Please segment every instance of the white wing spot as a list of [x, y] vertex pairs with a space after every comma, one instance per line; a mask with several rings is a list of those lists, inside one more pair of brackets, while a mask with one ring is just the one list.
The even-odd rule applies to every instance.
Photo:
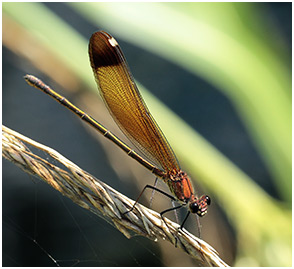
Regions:
[[113, 38], [111, 38], [108, 40], [111, 46], [116, 47], [114, 46], [118, 46], [118, 44], [116, 40], [112, 37]]

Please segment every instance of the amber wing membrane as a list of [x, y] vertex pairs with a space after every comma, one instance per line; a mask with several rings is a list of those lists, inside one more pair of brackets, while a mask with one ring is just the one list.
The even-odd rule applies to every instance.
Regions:
[[162, 132], [153, 118], [139, 92], [131, 74], [128, 68], [127, 63], [121, 50], [118, 44], [114, 38], [106, 32], [101, 31], [93, 34], [90, 40], [89, 47], [89, 53], [91, 64], [99, 90], [113, 118], [124, 133], [130, 140], [151, 162], [165, 170], [166, 172], [174, 169], [179, 170], [179, 165], [173, 152]]

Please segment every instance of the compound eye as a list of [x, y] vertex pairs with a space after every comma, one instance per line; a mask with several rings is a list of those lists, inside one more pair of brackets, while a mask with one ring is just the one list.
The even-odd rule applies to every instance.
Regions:
[[211, 204], [211, 200], [209, 196], [206, 195], [205, 197], [207, 205], [210, 205]]
[[199, 207], [197, 203], [195, 202], [193, 203], [191, 203], [190, 206], [190, 210], [192, 213], [196, 213], [199, 212]]

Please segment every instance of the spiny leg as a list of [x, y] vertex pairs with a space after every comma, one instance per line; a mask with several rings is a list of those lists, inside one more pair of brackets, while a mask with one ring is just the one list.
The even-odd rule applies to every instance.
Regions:
[[[170, 231], [169, 227], [168, 227], [167, 223], [164, 218], [163, 215], [168, 212], [174, 210], [176, 210], [182, 207], [184, 205], [181, 205], [171, 208], [165, 210], [160, 213], [162, 219], [169, 231]], [[178, 240], [176, 236], [174, 236], [175, 240], [175, 247], [177, 247], [177, 242]]]
[[143, 189], [138, 197], [135, 202], [131, 209], [121, 214], [123, 214], [123, 215], [128, 213], [132, 211], [135, 207], [142, 195], [147, 188], [151, 189], [155, 191], [157, 191], [162, 194], [168, 197], [172, 200], [175, 201], [176, 199], [171, 195], [170, 195], [163, 191], [155, 187], [150, 185], [146, 185]]

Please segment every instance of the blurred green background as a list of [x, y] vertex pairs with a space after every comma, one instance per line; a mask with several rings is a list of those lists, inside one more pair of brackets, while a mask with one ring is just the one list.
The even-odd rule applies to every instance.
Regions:
[[[166, 135], [182, 166], [195, 181], [198, 194], [205, 193], [211, 196], [213, 202], [208, 215], [202, 221], [202, 238], [213, 246], [228, 264], [238, 266], [291, 266], [291, 206], [292, 202], [291, 161], [291, 35], [292, 3], [45, 3], [3, 3], [3, 124], [55, 149], [89, 172], [132, 198], [136, 198], [143, 186], [153, 182], [153, 176], [101, 138], [99, 144], [90, 131], [80, 127], [80, 121], [47, 97], [26, 85], [22, 77], [26, 72], [38, 76], [114, 132], [118, 132], [99, 98], [87, 55], [87, 43], [92, 33], [98, 30], [108, 31], [117, 39], [128, 61], [131, 70], [153, 115]], [[54, 266], [49, 254], [61, 265], [74, 266], [196, 266], [190, 258], [165, 242], [156, 243], [138, 237], [128, 240], [108, 224], [75, 205], [36, 179], [30, 180], [18, 169], [4, 160], [3, 165], [3, 266]], [[197, 234], [196, 221], [191, 217], [187, 229]], [[160, 204], [160, 197], [155, 197], [155, 203]], [[148, 205], [148, 196], [144, 204]]]

